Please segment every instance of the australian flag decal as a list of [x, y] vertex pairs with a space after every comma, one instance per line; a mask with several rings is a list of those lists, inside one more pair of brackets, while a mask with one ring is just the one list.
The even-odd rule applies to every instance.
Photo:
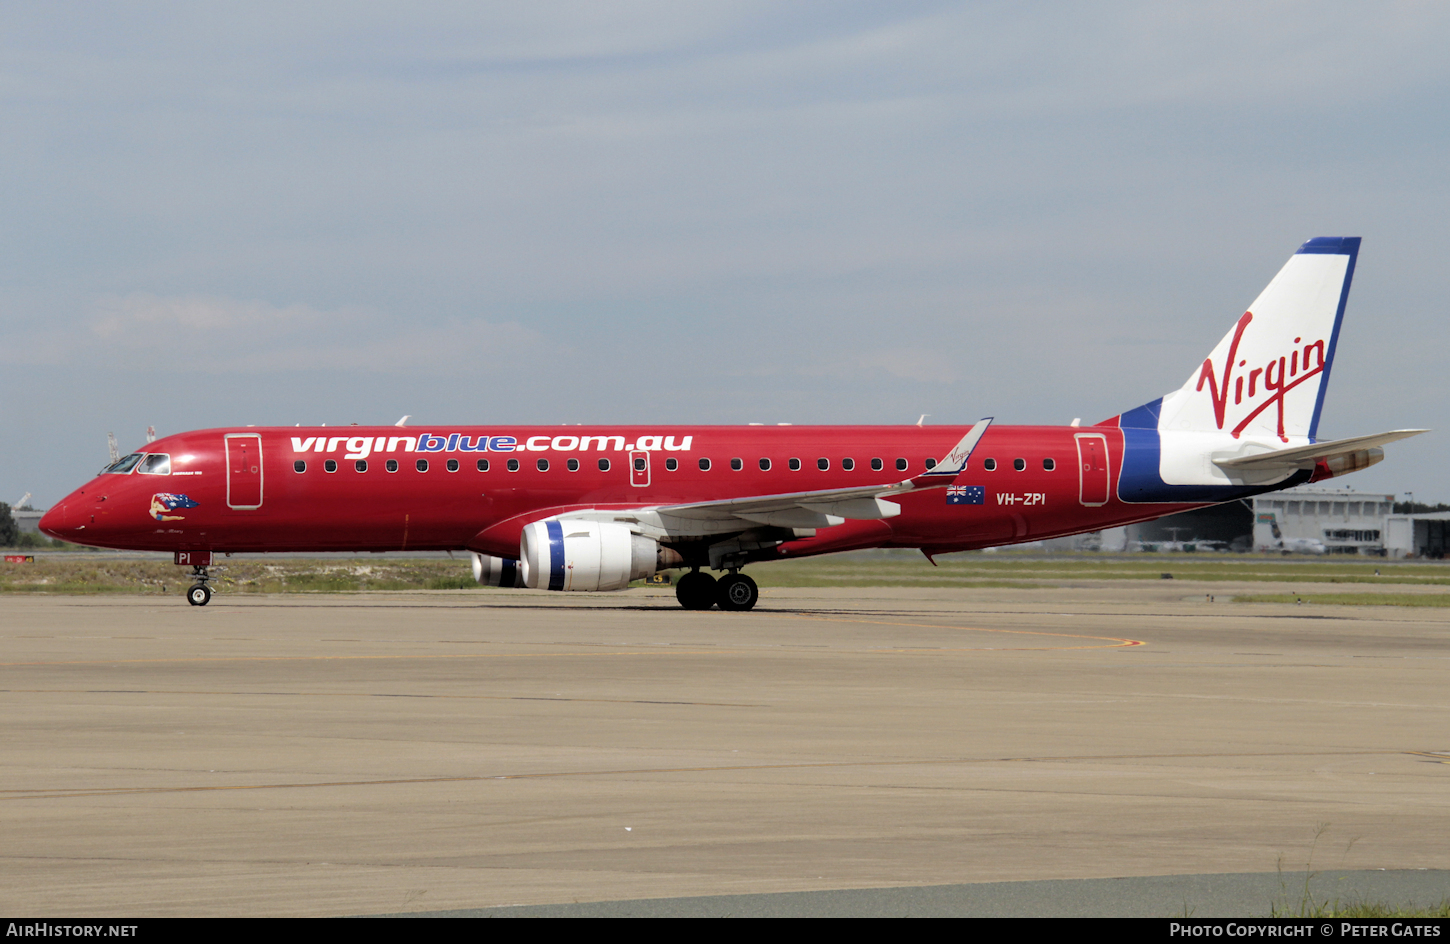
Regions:
[[946, 489], [946, 503], [950, 505], [983, 505], [985, 500], [985, 486], [951, 486]]

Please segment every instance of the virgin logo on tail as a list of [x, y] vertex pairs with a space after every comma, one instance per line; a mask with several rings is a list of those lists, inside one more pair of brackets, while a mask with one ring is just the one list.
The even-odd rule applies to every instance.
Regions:
[[[1234, 406], [1243, 405], [1247, 399], [1250, 410], [1230, 432], [1237, 439], [1245, 428], [1262, 412], [1272, 404], [1277, 406], [1277, 433], [1281, 441], [1288, 442], [1284, 421], [1284, 396], [1291, 390], [1310, 378], [1323, 373], [1325, 358], [1325, 342], [1321, 339], [1305, 344], [1300, 351], [1301, 337], [1294, 337], [1294, 346], [1288, 354], [1269, 358], [1265, 366], [1243, 371], [1248, 361], [1237, 359], [1239, 345], [1245, 330], [1254, 318], [1252, 312], [1246, 311], [1236, 324], [1226, 363], [1221, 376], [1216, 375], [1211, 355], [1203, 362], [1195, 391], [1201, 392], [1207, 382], [1218, 429], [1223, 430], [1231, 388]], [[1267, 397], [1261, 402], [1255, 402], [1261, 395]], [[1310, 367], [1312, 352], [1315, 366]]]

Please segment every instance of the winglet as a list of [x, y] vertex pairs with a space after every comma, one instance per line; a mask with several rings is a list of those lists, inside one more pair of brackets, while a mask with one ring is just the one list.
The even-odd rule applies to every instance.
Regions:
[[934, 480], [939, 483], [943, 480], [951, 481], [964, 470], [973, 451], [993, 420], [993, 417], [986, 417], [977, 422], [952, 450], [930, 470], [912, 480], [920, 485], [924, 479], [929, 482]]

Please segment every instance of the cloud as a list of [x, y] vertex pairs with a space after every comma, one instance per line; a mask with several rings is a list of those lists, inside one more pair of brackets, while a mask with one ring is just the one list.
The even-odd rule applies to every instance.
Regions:
[[954, 383], [961, 365], [954, 366], [949, 352], [911, 346], [905, 347], [886, 347], [863, 354], [841, 357], [815, 356], [807, 364], [787, 369], [792, 373], [808, 378], [815, 377], [843, 379], [868, 377], [882, 374], [899, 379], [938, 384]]
[[61, 325], [30, 324], [25, 344], [12, 346], [5, 360], [12, 363], [90, 365], [104, 364], [171, 374], [347, 371], [368, 374], [400, 374], [432, 369], [456, 372], [537, 349], [541, 333], [516, 322], [493, 323], [482, 319], [452, 319], [439, 323], [412, 324], [366, 307], [344, 307], [326, 310], [299, 303], [278, 306], [264, 301], [195, 295], [169, 297], [146, 293], [95, 299], [78, 332]]
[[[198, 340], [204, 340], [207, 334], [221, 333], [231, 340], [241, 336], [264, 339], [298, 331], [328, 319], [328, 314], [304, 305], [295, 304], [280, 308], [264, 302], [201, 296], [189, 296], [169, 298], [143, 293], [99, 299], [89, 325], [90, 333], [105, 342], [151, 348], [158, 334], [172, 337], [193, 332]], [[331, 312], [332, 318], [352, 319], [355, 312]]]

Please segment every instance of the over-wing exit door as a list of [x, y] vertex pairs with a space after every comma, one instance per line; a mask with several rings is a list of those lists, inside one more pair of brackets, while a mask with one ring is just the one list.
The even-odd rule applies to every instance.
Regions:
[[638, 487], [649, 486], [650, 480], [649, 451], [637, 451], [629, 453], [630, 459], [631, 484]]

